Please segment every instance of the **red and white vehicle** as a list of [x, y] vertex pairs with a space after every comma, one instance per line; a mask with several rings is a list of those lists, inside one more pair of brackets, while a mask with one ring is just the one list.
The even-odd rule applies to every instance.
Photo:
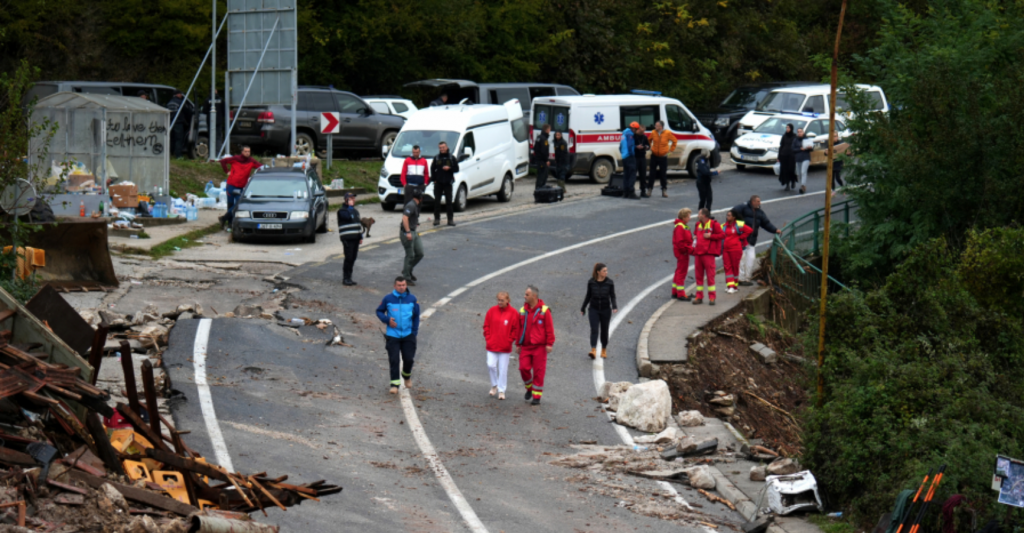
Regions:
[[622, 168], [619, 146], [622, 132], [634, 121], [642, 124], [650, 135], [656, 121], [661, 120], [667, 129], [673, 132], [678, 141], [676, 149], [668, 155], [669, 168], [687, 170], [691, 176], [696, 176], [696, 157], [703, 150], [712, 155], [717, 149], [712, 133], [698, 121], [686, 106], [676, 99], [660, 96], [634, 95], [584, 95], [580, 96], [538, 97], [532, 103], [531, 146], [545, 124], [552, 125], [552, 139], [555, 131], [561, 131], [568, 141], [573, 174], [589, 175], [594, 183], [607, 183], [615, 171]]

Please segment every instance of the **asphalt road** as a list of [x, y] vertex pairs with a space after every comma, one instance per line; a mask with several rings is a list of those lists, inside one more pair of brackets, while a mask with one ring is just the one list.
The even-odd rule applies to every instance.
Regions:
[[[425, 309], [474, 280], [539, 255], [650, 224], [666, 222], [653, 228], [603, 240], [508, 271], [457, 295], [421, 324], [412, 395], [421, 423], [448, 472], [487, 531], [677, 531], [680, 525], [637, 514], [616, 505], [619, 500], [580, 490], [568, 478], [577, 472], [548, 464], [555, 454], [574, 453], [569, 444], [590, 441], [614, 445], [622, 442], [596, 402], [592, 362], [587, 356], [590, 327], [579, 311], [593, 263], [606, 262], [615, 281], [620, 307], [673, 271], [670, 221], [681, 206], [696, 207], [696, 191], [691, 179], [672, 183], [669, 197], [637, 201], [599, 197], [469, 222], [424, 236], [425, 258], [416, 271], [419, 282], [412, 290]], [[296, 317], [329, 318], [341, 327], [351, 348], [323, 346], [329, 336], [313, 327], [301, 327], [301, 335], [263, 320], [217, 319], [212, 323], [207, 362], [213, 403], [233, 464], [239, 471], [290, 475], [290, 483], [325, 479], [344, 486], [344, 493], [283, 512], [271, 510], [268, 520], [288, 531], [337, 531], [339, 524], [358, 531], [467, 531], [466, 524], [420, 453], [398, 399], [387, 394], [388, 368], [375, 308], [400, 270], [404, 251], [399, 244], [382, 244], [361, 254], [355, 269], [356, 288], [343, 288], [340, 257], [287, 271], [288, 284], [303, 288], [290, 300]], [[499, 290], [509, 291], [517, 308], [527, 284], [537, 285], [546, 304], [551, 307], [558, 340], [550, 357], [542, 406], [532, 407], [524, 402], [515, 359], [510, 366], [508, 401], [491, 399], [481, 331], [483, 317]], [[758, 193], [766, 203], [765, 210], [778, 227], [824, 204], [824, 172], [812, 172], [807, 196], [783, 191], [771, 172], [726, 172], [714, 181], [715, 209], [728, 208]], [[178, 427], [191, 431], [190, 446], [213, 458], [213, 450], [196, 393], [192, 360], [196, 321], [182, 321], [174, 330], [164, 360], [175, 388], [189, 399], [174, 410]], [[671, 295], [668, 283], [637, 303], [612, 337], [604, 372], [608, 381], [636, 381], [635, 348], [644, 321]], [[684, 500], [701, 503], [701, 512], [739, 522], [739, 515], [686, 489], [679, 489]], [[720, 299], [728, 299], [721, 274], [717, 282]], [[652, 495], [662, 492], [653, 482], [646, 482]]]

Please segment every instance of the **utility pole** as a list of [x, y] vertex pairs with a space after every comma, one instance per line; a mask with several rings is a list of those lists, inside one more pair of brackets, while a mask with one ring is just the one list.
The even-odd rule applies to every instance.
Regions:
[[212, 0], [211, 30], [212, 42], [211, 80], [210, 97], [211, 107], [207, 122], [208, 134], [208, 159], [215, 159], [215, 148], [217, 145], [217, 137], [216, 133], [217, 127], [216, 98], [215, 94], [216, 88], [216, 43], [218, 32], [216, 20], [217, 4], [217, 0]]
[[819, 339], [818, 348], [817, 404], [819, 408], [823, 405], [824, 397], [824, 383], [823, 370], [828, 283], [829, 249], [832, 197], [832, 177], [834, 157], [835, 111], [837, 92], [837, 69], [841, 34], [848, 0], [843, 0], [839, 20], [834, 49], [833, 61], [831, 67], [831, 99], [829, 109], [829, 130], [828, 147], [824, 222], [822, 272], [820, 295]]

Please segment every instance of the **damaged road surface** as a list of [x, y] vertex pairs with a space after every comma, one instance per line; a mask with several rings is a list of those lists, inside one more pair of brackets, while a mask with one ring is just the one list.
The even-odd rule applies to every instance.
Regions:
[[[737, 512], [679, 479], [668, 479], [684, 504], [661, 485], [662, 478], [611, 469], [568, 468], [552, 462], [582, 451], [574, 446], [617, 446], [623, 444], [618, 430], [595, 398], [595, 363], [589, 359], [589, 324], [579, 313], [592, 264], [604, 261], [616, 283], [620, 308], [671, 273], [670, 222], [680, 206], [696, 203], [688, 184], [679, 186], [670, 200], [652, 199], [639, 211], [632, 203], [600, 198], [464, 225], [424, 235], [425, 258], [416, 269], [417, 285], [411, 289], [430, 316], [421, 322], [410, 400], [423, 431], [471, 511], [489, 532], [641, 531], [738, 531], [744, 519]], [[359, 531], [469, 531], [466, 521], [420, 450], [399, 396], [388, 395], [388, 366], [380, 324], [373, 312], [399, 272], [404, 250], [397, 244], [383, 244], [361, 253], [355, 267], [356, 287], [343, 287], [340, 257], [283, 271], [289, 293], [280, 303], [280, 319], [328, 319], [339, 328], [344, 345], [327, 346], [335, 331], [310, 325], [282, 328], [274, 310], [270, 318], [222, 317], [235, 306], [225, 306], [211, 323], [205, 364], [215, 421], [203, 413], [194, 364], [198, 320], [178, 320], [163, 358], [171, 383], [186, 399], [171, 407], [180, 429], [192, 431], [192, 446], [205, 455], [215, 456], [210, 428], [216, 427], [236, 468], [246, 471], [285, 470], [299, 479], [328, 479], [346, 488], [342, 496], [294, 512], [268, 511], [271, 521], [286, 531], [335, 531], [340, 520]], [[558, 340], [549, 359], [541, 405], [526, 404], [515, 354], [509, 366], [507, 401], [491, 398], [481, 327], [499, 289], [510, 292], [517, 309], [526, 285], [534, 283], [551, 311]], [[645, 320], [669, 298], [668, 284], [637, 302], [613, 335], [600, 375], [608, 381], [637, 381], [636, 344]], [[596, 242], [522, 266], [467, 288], [473, 281], [542, 254], [661, 221], [662, 226]], [[760, 187], [758, 179], [738, 176], [719, 185], [722, 206], [739, 203]], [[779, 225], [811, 209], [820, 198], [812, 195], [771, 204], [771, 218]], [[642, 457], [661, 461], [653, 449]], [[443, 307], [435, 304], [459, 290]]]

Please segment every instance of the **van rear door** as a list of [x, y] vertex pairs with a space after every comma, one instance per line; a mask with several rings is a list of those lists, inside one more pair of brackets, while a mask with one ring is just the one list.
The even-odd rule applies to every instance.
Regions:
[[510, 161], [514, 170], [514, 178], [522, 177], [527, 175], [529, 170], [530, 142], [528, 131], [527, 122], [522, 110], [521, 103], [517, 100], [511, 100], [503, 104], [509, 115], [509, 119], [513, 140], [513, 152]]

